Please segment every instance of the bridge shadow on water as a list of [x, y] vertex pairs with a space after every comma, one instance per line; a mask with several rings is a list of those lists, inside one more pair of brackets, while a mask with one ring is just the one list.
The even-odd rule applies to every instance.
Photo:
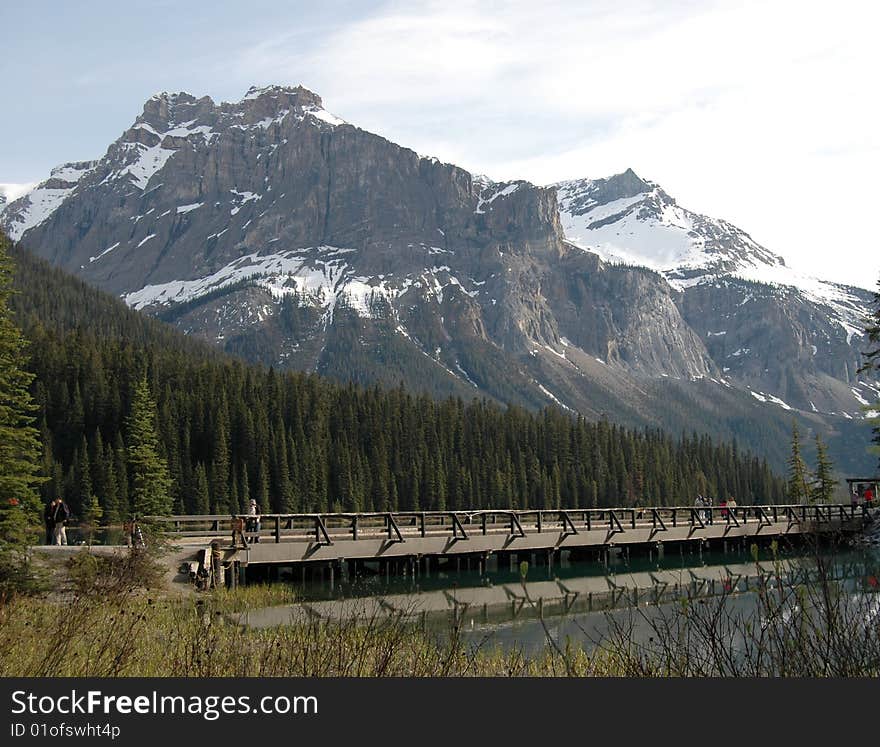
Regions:
[[290, 606], [251, 610], [241, 616], [241, 622], [256, 627], [319, 620], [330, 621], [395, 616], [412, 622], [444, 639], [455, 634], [472, 646], [514, 648], [533, 654], [552, 642], [561, 646], [568, 640], [589, 646], [628, 626], [634, 639], [649, 637], [652, 616], [665, 614], [684, 600], [700, 603], [721, 599], [733, 615], [747, 616], [759, 609], [760, 595], [781, 587], [793, 589], [828, 580], [848, 594], [877, 593], [880, 576], [880, 555], [877, 551], [826, 546], [809, 551], [803, 546], [742, 546], [735, 552], [701, 552], [697, 549], [673, 548], [662, 556], [603, 555], [603, 559], [497, 568], [462, 568], [453, 561], [431, 573], [390, 575], [366, 572], [344, 580], [332, 579], [294, 580], [292, 575], [280, 582], [292, 583], [301, 602]]

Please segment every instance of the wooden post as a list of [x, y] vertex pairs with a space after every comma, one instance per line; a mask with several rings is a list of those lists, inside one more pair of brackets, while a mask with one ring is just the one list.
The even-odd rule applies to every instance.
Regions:
[[215, 541], [211, 543], [212, 582], [212, 588], [217, 588], [218, 586], [222, 586], [224, 581], [220, 547], [219, 542]]

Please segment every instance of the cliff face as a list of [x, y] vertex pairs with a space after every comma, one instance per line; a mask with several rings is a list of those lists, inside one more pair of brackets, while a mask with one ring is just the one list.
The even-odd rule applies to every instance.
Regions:
[[[783, 435], [794, 407], [815, 427], [827, 429], [834, 417], [860, 418], [860, 405], [876, 393], [875, 384], [855, 377], [859, 343], [853, 316], [869, 294], [839, 287], [812, 294], [755, 282], [742, 268], [787, 272], [784, 262], [732, 225], [685, 211], [660, 188], [632, 173], [541, 188], [523, 181], [496, 183], [408, 150], [336, 118], [306, 88], [251, 89], [240, 103], [219, 103], [185, 94], [162, 94], [147, 101], [141, 114], [99, 160], [62, 166], [31, 193], [5, 206], [0, 225], [29, 248], [142, 309], [249, 359], [367, 382], [401, 383], [438, 394], [482, 395], [535, 408], [554, 403], [592, 417], [605, 414], [623, 421], [678, 428], [709, 424], [721, 435], [736, 435], [757, 446], [768, 431]], [[757, 424], [743, 428], [743, 412]]]

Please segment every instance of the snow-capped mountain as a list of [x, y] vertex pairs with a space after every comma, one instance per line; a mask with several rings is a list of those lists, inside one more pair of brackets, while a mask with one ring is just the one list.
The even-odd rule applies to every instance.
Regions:
[[[556, 184], [562, 225], [567, 241], [612, 263], [645, 266], [660, 273], [682, 295], [679, 304], [689, 322], [705, 336], [707, 348], [724, 373], [741, 380], [760, 401], [840, 414], [845, 417], [864, 417], [859, 405], [876, 400], [876, 385], [857, 378], [859, 343], [872, 302], [870, 291], [825, 281], [792, 269], [780, 257], [754, 241], [748, 234], [729, 222], [701, 215], [680, 206], [661, 187], [628, 171], [608, 178], [575, 180]], [[760, 322], [756, 307], [779, 318], [769, 328], [746, 321]], [[721, 316], [717, 311], [732, 293], [736, 302]], [[779, 331], [788, 328], [787, 344], [778, 338]], [[801, 386], [807, 371], [814, 386]], [[766, 358], [772, 352], [780, 358], [771, 364]], [[789, 373], [780, 380], [780, 367]], [[785, 349], [791, 358], [778, 355]], [[817, 376], [824, 380], [815, 387]]]
[[556, 184], [561, 218], [566, 237], [572, 243], [594, 252], [607, 261], [642, 265], [663, 273], [681, 287], [702, 277], [741, 272], [747, 269], [760, 269], [786, 266], [784, 260], [758, 244], [746, 233], [726, 221], [700, 215], [680, 206], [658, 185], [641, 179], [630, 169], [625, 172], [608, 178], [575, 180]]
[[850, 337], [860, 334], [864, 326], [865, 299], [863, 290], [821, 280], [788, 267], [783, 258], [757, 243], [745, 232], [725, 220], [708, 217], [683, 208], [657, 184], [641, 179], [630, 169], [623, 173], [609, 178], [573, 180], [555, 184], [558, 194], [561, 221], [567, 240], [581, 248], [594, 252], [607, 262], [641, 265], [662, 273], [674, 288], [682, 290], [697, 284], [714, 282], [719, 277], [732, 276], [764, 284], [796, 288], [812, 301], [833, 308], [838, 320]]
[[301, 87], [250, 89], [240, 102], [220, 103], [182, 93], [157, 95], [146, 102], [142, 113], [100, 159], [67, 165], [0, 213], [0, 226], [27, 247], [140, 308], [251, 360], [363, 381], [401, 382], [437, 394], [482, 395], [535, 408], [553, 403], [593, 418], [605, 414], [623, 422], [707, 430], [763, 448], [779, 449], [792, 413], [825, 430], [863, 417], [862, 403], [876, 399], [876, 383], [857, 377], [860, 335], [855, 312], [871, 300], [867, 292], [822, 283], [772, 286], [754, 280], [792, 276], [783, 261], [733, 225], [682, 209], [663, 190], [631, 173], [540, 188], [523, 181], [499, 183], [417, 154], [327, 113], [319, 96]]

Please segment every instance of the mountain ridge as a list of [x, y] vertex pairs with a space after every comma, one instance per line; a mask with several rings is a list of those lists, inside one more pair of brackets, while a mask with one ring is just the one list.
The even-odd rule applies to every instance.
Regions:
[[[811, 293], [784, 285], [770, 286], [735, 274], [751, 267], [789, 277], [784, 261], [731, 224], [685, 210], [659, 187], [629, 171], [601, 180], [577, 180], [542, 188], [522, 180], [497, 183], [405, 148], [327, 113], [319, 96], [300, 87], [252, 88], [241, 102], [219, 104], [184, 93], [152, 96], [137, 119], [97, 162], [82, 162], [54, 209], [19, 233], [22, 244], [124, 299], [133, 307], [172, 319], [182, 329], [261, 362], [362, 380], [402, 380], [437, 391], [472, 389], [495, 399], [535, 407], [550, 403], [595, 417], [610, 413], [626, 422], [687, 424], [693, 400], [731, 424], [738, 413], [765, 411], [778, 424], [795, 412], [821, 430], [838, 429], [840, 420], [864, 418], [861, 405], [880, 394], [875, 382], [856, 376], [859, 356], [855, 315], [871, 294], [820, 282]], [[24, 196], [0, 214], [4, 227], [24, 226], [31, 209]], [[654, 253], [654, 269], [622, 265], [615, 247], [638, 259], [639, 240]], [[684, 392], [674, 381], [713, 390], [716, 403]], [[672, 403], [657, 401], [673, 391]]]

